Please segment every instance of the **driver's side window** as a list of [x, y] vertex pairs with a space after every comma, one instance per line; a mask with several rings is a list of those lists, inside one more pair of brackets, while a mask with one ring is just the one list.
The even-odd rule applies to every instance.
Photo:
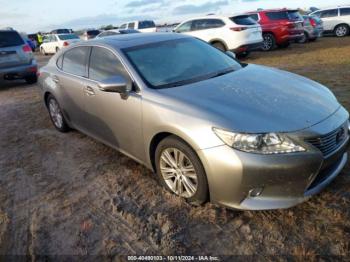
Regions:
[[190, 32], [191, 31], [192, 23], [194, 21], [189, 21], [183, 24], [178, 28], [176, 30], [177, 34], [178, 33]]
[[89, 67], [89, 78], [98, 82], [103, 81], [116, 76], [123, 76], [128, 84], [128, 89], [131, 90], [132, 84], [131, 78], [121, 62], [111, 51], [105, 48], [99, 47], [93, 47], [91, 53]]

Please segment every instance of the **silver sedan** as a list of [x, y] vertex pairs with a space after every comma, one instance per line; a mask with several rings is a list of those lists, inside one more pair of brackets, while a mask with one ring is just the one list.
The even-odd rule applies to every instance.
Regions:
[[347, 161], [347, 148], [349, 141], [349, 115], [327, 88], [316, 82], [291, 73], [263, 66], [239, 63], [231, 53], [224, 53], [197, 39], [179, 34], [133, 34], [113, 37], [76, 44], [56, 54], [45, 67], [41, 69], [39, 78], [44, 100], [54, 125], [62, 133], [74, 128], [118, 150], [154, 171], [163, 187], [194, 204], [201, 204], [208, 201], [232, 208], [253, 210], [287, 208], [302, 202], [321, 191], [340, 173]]

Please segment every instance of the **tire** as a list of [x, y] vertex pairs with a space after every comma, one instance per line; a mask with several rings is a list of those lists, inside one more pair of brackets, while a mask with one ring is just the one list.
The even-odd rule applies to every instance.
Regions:
[[270, 33], [264, 33], [263, 36], [263, 43], [262, 50], [265, 51], [270, 51], [274, 49], [276, 45], [276, 41], [274, 35]]
[[336, 26], [334, 30], [334, 34], [338, 37], [343, 37], [348, 35], [350, 30], [348, 25], [344, 24], [343, 24]]
[[224, 52], [226, 51], [226, 49], [224, 45], [225, 44], [223, 44], [220, 42], [214, 42], [213, 41], [212, 46]]
[[[161, 184], [169, 191], [177, 195], [186, 199], [186, 201], [194, 205], [200, 205], [204, 203], [208, 200], [209, 194], [207, 179], [203, 166], [195, 151], [190, 146], [180, 139], [175, 136], [170, 136], [162, 140], [157, 147], [155, 157], [156, 168], [157, 176]], [[177, 156], [178, 161], [176, 162], [175, 153]], [[181, 158], [181, 153], [184, 156]], [[167, 169], [167, 172], [163, 171]], [[165, 178], [166, 175], [168, 179]]]
[[56, 47], [56, 52], [57, 54], [60, 50], [60, 48], [58, 47]]
[[278, 44], [278, 47], [281, 48], [288, 48], [290, 46], [290, 42], [289, 41], [281, 44]]
[[27, 84], [33, 84], [37, 83], [38, 79], [39, 78], [35, 75], [33, 75], [31, 76], [25, 77], [25, 80]]
[[49, 95], [46, 102], [48, 111], [49, 111], [49, 115], [52, 122], [56, 129], [61, 132], [64, 133], [68, 132], [70, 129], [63, 115], [59, 105], [56, 99], [51, 95]]
[[307, 43], [309, 41], [309, 37], [307, 33], [305, 31], [304, 34], [303, 38], [298, 41], [298, 43]]
[[46, 56], [48, 55], [45, 50], [46, 49], [42, 48], [40, 49], [42, 54]]
[[309, 42], [315, 42], [317, 40], [317, 36], [316, 38], [309, 38]]

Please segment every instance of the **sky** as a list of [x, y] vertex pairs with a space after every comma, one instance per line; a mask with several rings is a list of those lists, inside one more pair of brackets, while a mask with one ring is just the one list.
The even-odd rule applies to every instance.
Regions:
[[191, 17], [205, 15], [209, 13], [213, 13], [222, 15], [254, 10], [258, 8], [280, 8], [285, 7], [294, 8], [325, 7], [341, 5], [350, 5], [350, 0], [239, 0], [183, 0], [179, 1], [173, 0], [60, 0], [56, 1], [48, 0], [0, 0], [0, 28], [5, 27], [12, 27], [18, 31], [30, 33], [40, 31], [48, 31], [57, 28], [71, 28], [75, 30], [80, 29], [98, 27], [111, 24], [115, 25], [119, 25], [124, 22], [135, 20], [151, 19], [158, 23], [175, 23]]

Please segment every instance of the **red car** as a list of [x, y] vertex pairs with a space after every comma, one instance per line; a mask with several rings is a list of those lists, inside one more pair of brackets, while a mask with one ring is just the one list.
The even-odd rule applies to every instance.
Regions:
[[282, 9], [274, 10], [260, 10], [252, 12], [247, 13], [250, 17], [257, 21], [262, 27], [263, 35], [264, 40], [262, 49], [266, 51], [274, 49], [276, 46], [281, 47], [288, 47], [291, 41], [295, 42], [303, 38], [304, 34], [303, 19], [298, 10]]

